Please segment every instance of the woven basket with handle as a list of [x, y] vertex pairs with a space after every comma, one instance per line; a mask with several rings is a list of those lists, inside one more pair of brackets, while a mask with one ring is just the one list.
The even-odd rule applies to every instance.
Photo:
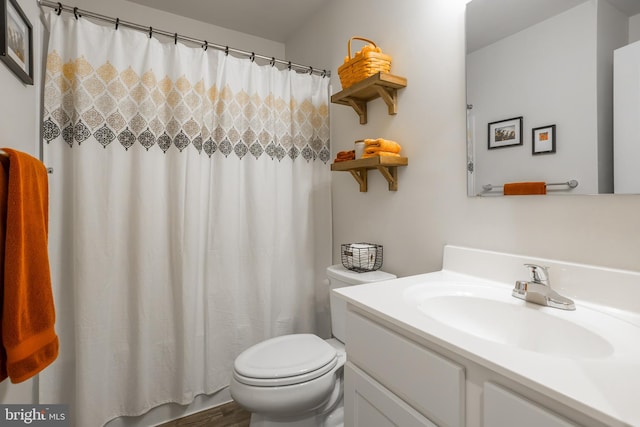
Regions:
[[[348, 40], [348, 57], [345, 58], [345, 63], [338, 68], [338, 72], [343, 90], [364, 79], [380, 72], [386, 73], [390, 72], [392, 59], [389, 55], [383, 54], [374, 42], [366, 38], [353, 36]], [[351, 45], [353, 40], [360, 40], [369, 43], [365, 46], [352, 57], [352, 50]]]

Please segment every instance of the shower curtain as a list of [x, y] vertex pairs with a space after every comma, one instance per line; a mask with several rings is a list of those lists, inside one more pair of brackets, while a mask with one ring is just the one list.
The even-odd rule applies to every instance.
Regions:
[[52, 167], [50, 252], [61, 348], [59, 360], [40, 376], [40, 402], [69, 404], [76, 426], [101, 426], [116, 416], [137, 415], [165, 402], [190, 403], [198, 394], [215, 392], [228, 386], [234, 357], [253, 343], [278, 335], [297, 332], [328, 334], [328, 290], [324, 282], [326, 266], [331, 262], [328, 90], [329, 79], [258, 64], [213, 50], [162, 42], [143, 33], [50, 13], [47, 17], [50, 33], [44, 92], [43, 132], [45, 161]]

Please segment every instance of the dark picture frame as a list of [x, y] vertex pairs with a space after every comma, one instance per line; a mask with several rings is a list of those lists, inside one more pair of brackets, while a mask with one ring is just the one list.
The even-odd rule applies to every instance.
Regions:
[[508, 147], [512, 146], [523, 145], [523, 117], [522, 116], [494, 122], [488, 124], [488, 149], [492, 149]]
[[532, 154], [534, 155], [556, 153], [556, 124], [534, 128], [532, 130]]
[[32, 26], [28, 19], [18, 4], [16, 0], [0, 0], [0, 58], [16, 76], [17, 76], [26, 84], [33, 85], [33, 33]]

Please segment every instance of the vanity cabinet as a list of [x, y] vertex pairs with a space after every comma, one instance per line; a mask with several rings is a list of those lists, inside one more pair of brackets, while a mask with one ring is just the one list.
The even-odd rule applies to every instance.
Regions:
[[344, 400], [345, 404], [345, 427], [425, 426], [434, 427], [576, 427], [580, 426], [601, 427], [605, 425], [567, 408], [544, 395], [525, 388], [508, 378], [470, 361], [388, 321], [349, 304], [347, 316], [347, 362], [345, 366]]

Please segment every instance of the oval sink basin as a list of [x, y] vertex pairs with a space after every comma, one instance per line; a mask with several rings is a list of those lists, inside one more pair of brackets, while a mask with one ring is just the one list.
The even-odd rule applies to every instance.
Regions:
[[616, 346], [603, 331], [611, 329], [640, 337], [640, 329], [625, 322], [603, 313], [580, 306], [576, 311], [566, 311], [525, 302], [511, 296], [511, 290], [504, 286], [494, 286], [458, 283], [431, 283], [427, 285], [417, 285], [406, 289], [403, 296], [406, 303], [414, 306], [425, 316], [448, 327], [490, 342], [516, 347], [525, 350], [549, 355], [573, 358], [605, 358], [616, 352]]

